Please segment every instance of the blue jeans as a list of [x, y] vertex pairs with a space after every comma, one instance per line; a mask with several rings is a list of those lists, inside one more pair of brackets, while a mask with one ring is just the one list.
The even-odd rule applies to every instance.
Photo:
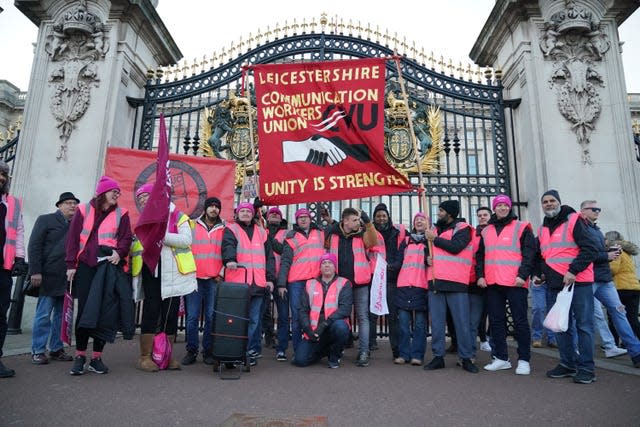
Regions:
[[[556, 334], [560, 358], [560, 364], [566, 368], [582, 370], [593, 373], [595, 369], [593, 356], [594, 350], [594, 325], [593, 304], [594, 300], [593, 295], [592, 286], [574, 286], [574, 291], [570, 311], [568, 328], [566, 332]], [[552, 303], [554, 303], [560, 290], [558, 289], [550, 289]], [[574, 334], [577, 335], [578, 347], [578, 354], [575, 350], [574, 339]]]
[[295, 354], [293, 364], [297, 366], [302, 367], [315, 363], [325, 356], [328, 356], [330, 362], [338, 362], [350, 334], [350, 329], [348, 324], [343, 320], [337, 320], [332, 322], [331, 326], [325, 330], [316, 343], [312, 342], [305, 338], [302, 339]]
[[50, 352], [60, 351], [63, 347], [63, 343], [61, 340], [61, 330], [62, 312], [64, 296], [39, 296], [37, 303], [33, 326], [32, 337], [32, 354], [44, 354], [49, 340], [49, 348]]
[[445, 357], [445, 341], [446, 317], [447, 307], [449, 307], [453, 320], [457, 338], [458, 355], [463, 359], [471, 359], [472, 355], [470, 339], [469, 305], [468, 292], [437, 292], [429, 291], [428, 295], [429, 299], [429, 310], [431, 315], [432, 329], [432, 352], [435, 357]]
[[546, 281], [538, 285], [531, 283], [530, 287], [532, 304], [531, 311], [531, 339], [535, 341], [542, 340], [543, 336], [543, 333], [546, 333], [547, 339], [547, 343], [556, 343], [555, 333], [543, 327], [543, 322], [546, 316], [547, 308], [550, 309], [553, 304], [550, 300], [550, 293]]
[[622, 342], [632, 358], [640, 355], [640, 341], [635, 335], [627, 319], [624, 305], [621, 302], [617, 291], [613, 282], [595, 282], [593, 286], [593, 294], [606, 308], [611, 317], [615, 328]]
[[[602, 348], [607, 349], [611, 349], [616, 346], [615, 340], [612, 334], [607, 321], [605, 318], [601, 302], [594, 297], [594, 326], [599, 335], [601, 340], [601, 344]], [[594, 283], [594, 294], [595, 292], [596, 286]]]
[[276, 302], [278, 314], [277, 333], [278, 344], [276, 349], [278, 352], [287, 350], [289, 337], [289, 319], [291, 319], [291, 339], [294, 352], [296, 352], [299, 345], [302, 339], [302, 333], [299, 322], [299, 308], [301, 299], [305, 291], [305, 281], [296, 281], [288, 284], [285, 298], [280, 298], [279, 293], [275, 293]]
[[530, 361], [530, 330], [527, 316], [528, 306], [527, 300], [528, 290], [523, 287], [518, 287], [495, 285], [490, 285], [487, 290], [488, 302], [488, 309], [490, 321], [491, 335], [493, 342], [492, 347], [494, 356], [501, 360], [509, 360], [506, 338], [507, 334], [506, 325], [506, 304], [509, 303], [514, 324], [515, 336], [517, 343], [518, 360]]
[[[417, 359], [423, 362], [426, 346], [426, 311], [409, 311], [398, 308], [399, 328], [399, 356], [407, 361], [411, 359]], [[411, 318], [413, 313], [414, 315], [414, 321], [413, 330], [411, 330]]]
[[354, 305], [358, 322], [358, 331], [359, 353], [368, 353], [369, 351], [370, 328], [369, 317], [369, 308], [370, 286], [355, 286], [353, 290], [353, 297]]
[[[472, 358], [476, 358], [477, 348], [477, 341], [478, 331], [482, 317], [483, 312], [485, 309], [485, 295], [469, 293], [468, 295], [469, 301], [469, 315], [471, 344]], [[486, 327], [483, 323], [482, 328]]]
[[264, 302], [264, 295], [250, 296], [249, 313], [248, 340], [247, 350], [250, 351], [252, 350], [258, 353], [262, 353], [262, 336], [261, 321], [262, 305]]
[[[214, 279], [197, 279], [198, 286], [197, 290], [186, 296], [185, 301], [187, 314], [186, 325], [186, 350], [193, 353], [198, 353], [199, 343], [199, 321], [201, 314], [201, 307], [203, 308], [204, 326], [202, 341], [202, 345], [203, 353], [212, 352], [212, 340], [211, 333], [214, 314], [214, 304], [216, 292], [216, 283]], [[204, 306], [202, 305], [204, 300]]]

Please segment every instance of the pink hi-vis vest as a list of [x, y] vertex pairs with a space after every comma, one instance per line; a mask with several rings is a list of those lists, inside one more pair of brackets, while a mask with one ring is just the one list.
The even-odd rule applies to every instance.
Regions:
[[[354, 237], [352, 240], [353, 262], [354, 270], [354, 285], [367, 285], [371, 281], [372, 271], [369, 262], [367, 258], [366, 251], [362, 237]], [[330, 241], [330, 253], [335, 254], [338, 258], [339, 238], [337, 234], [332, 234]], [[339, 273], [336, 268], [336, 273], [339, 274]]]
[[6, 197], [7, 210], [5, 220], [5, 230], [6, 234], [5, 243], [3, 250], [3, 258], [4, 256], [3, 267], [6, 270], [12, 270], [16, 255], [17, 239], [18, 227], [21, 215], [21, 201], [12, 196], [7, 194]]
[[218, 226], [211, 230], [207, 230], [206, 226], [196, 221], [193, 231], [193, 236], [191, 248], [196, 264], [196, 276], [201, 279], [218, 277], [222, 266], [222, 261], [221, 248], [223, 235], [225, 226]]
[[[279, 229], [276, 233], [274, 237], [275, 240], [281, 243], [283, 243], [285, 237], [287, 232], [287, 230], [283, 229]], [[275, 261], [275, 266], [276, 278], [278, 275], [280, 270], [281, 260], [281, 255], [273, 251], [273, 253]]]
[[[529, 223], [516, 220], [514, 220], [505, 226], [499, 236], [495, 227], [492, 223], [482, 230], [482, 237], [484, 242], [485, 250], [484, 271], [485, 279], [488, 285], [515, 286], [515, 281], [517, 277], [519, 268], [522, 262], [521, 246], [520, 241], [523, 233], [527, 227], [531, 227]], [[528, 287], [528, 280], [525, 280], [525, 287]]]
[[425, 243], [416, 243], [411, 241], [407, 238], [408, 243], [405, 249], [403, 263], [397, 281], [397, 287], [416, 287], [426, 289], [428, 289], [427, 276], [427, 267], [425, 264], [425, 258], [424, 253], [425, 247]]
[[[98, 235], [98, 245], [105, 246], [113, 248], [117, 248], [117, 233], [122, 218], [127, 212], [127, 210], [119, 207], [115, 207], [100, 224], [97, 231]], [[83, 227], [79, 239], [79, 249], [78, 256], [82, 253], [93, 229], [95, 215], [93, 206], [89, 203], [78, 205], [78, 210], [83, 216]]]
[[[445, 280], [468, 285], [473, 258], [474, 257], [472, 239], [464, 250], [457, 254], [453, 254], [433, 245], [433, 261], [434, 269], [429, 269], [434, 272], [436, 280]], [[455, 233], [470, 227], [469, 223], [457, 222], [453, 230], [451, 227], [437, 237], [445, 239], [451, 240]]]
[[338, 309], [338, 301], [340, 292], [348, 282], [345, 278], [339, 277], [331, 283], [327, 291], [326, 298], [323, 294], [323, 288], [321, 283], [316, 279], [311, 279], [306, 282], [306, 291], [309, 299], [310, 307], [310, 313], [309, 313], [311, 328], [315, 331], [319, 322], [320, 314], [324, 306], [324, 316], [326, 320], [331, 315]]
[[369, 260], [371, 275], [375, 270], [377, 262], [377, 254], [381, 254], [382, 258], [386, 260], [386, 248], [384, 239], [381, 233], [376, 231], [376, 236], [377, 238], [376, 245], [372, 247], [367, 249], [367, 256]]
[[301, 233], [296, 232], [292, 238], [285, 239], [293, 251], [293, 256], [291, 266], [288, 274], [287, 281], [292, 282], [311, 279], [319, 274], [320, 257], [325, 253], [324, 246], [324, 236], [322, 230], [311, 229], [308, 238]]
[[[267, 234], [264, 229], [253, 224], [254, 230], [253, 235], [250, 241], [247, 234], [237, 223], [232, 223], [226, 225], [234, 234], [238, 242], [236, 256], [237, 263], [247, 268], [247, 284], [255, 283], [258, 287], [266, 287], [266, 261], [264, 244], [267, 239]], [[225, 269], [225, 281], [239, 283], [244, 283], [245, 279], [243, 269], [234, 269], [236, 270]]]
[[479, 248], [479, 244], [481, 236], [477, 234], [475, 230], [472, 230], [472, 239], [471, 241], [473, 253], [472, 262], [472, 266], [469, 279], [469, 284], [473, 284], [477, 282], [476, 269], [477, 264], [476, 259], [476, 255]]
[[[542, 256], [546, 264], [555, 271], [564, 276], [569, 270], [569, 266], [578, 255], [580, 251], [573, 237], [573, 233], [576, 223], [580, 218], [579, 214], [573, 212], [565, 222], [556, 228], [551, 235], [548, 227], [541, 225], [538, 231], [538, 237]], [[594, 278], [593, 262], [586, 269], [576, 275], [576, 282], [593, 282]]]

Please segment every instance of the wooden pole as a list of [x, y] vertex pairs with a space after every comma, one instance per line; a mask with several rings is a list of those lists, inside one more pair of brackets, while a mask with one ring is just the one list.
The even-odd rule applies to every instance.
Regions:
[[[417, 140], [415, 135], [411, 116], [411, 112], [409, 108], [409, 101], [405, 86], [404, 80], [402, 75], [399, 58], [394, 51], [394, 60], [396, 64], [398, 74], [398, 78], [402, 93], [403, 100], [405, 104], [410, 133], [410, 137], [412, 142], [416, 160], [416, 167], [418, 172], [419, 182], [419, 198], [420, 208], [423, 213], [427, 211], [426, 191], [424, 185], [420, 158], [418, 148]], [[432, 258], [433, 256], [433, 244], [431, 240], [428, 240], [429, 253]], [[432, 264], [433, 281], [435, 284], [435, 268]], [[430, 218], [430, 214], [426, 217]]]

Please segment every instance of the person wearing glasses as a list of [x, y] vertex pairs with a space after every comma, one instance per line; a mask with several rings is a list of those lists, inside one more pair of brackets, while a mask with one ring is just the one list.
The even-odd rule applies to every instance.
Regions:
[[[611, 318], [616, 331], [629, 354], [635, 367], [640, 369], [640, 341], [635, 335], [626, 317], [625, 308], [620, 299], [614, 283], [609, 262], [615, 260], [620, 257], [622, 251], [620, 247], [612, 247], [608, 250], [605, 243], [605, 237], [596, 225], [601, 209], [597, 205], [597, 200], [586, 200], [581, 203], [581, 215], [588, 220], [589, 230], [597, 241], [598, 254], [594, 262], [594, 271], [595, 277], [593, 287], [593, 294], [598, 301], [605, 306]], [[603, 316], [602, 323], [606, 325]]]
[[[66, 243], [67, 281], [72, 282], [74, 296], [78, 298], [76, 325], [76, 352], [73, 366], [70, 371], [70, 375], [83, 375], [89, 338], [92, 337], [92, 330], [77, 326], [90, 297], [90, 288], [98, 267], [100, 257], [122, 269], [131, 246], [132, 236], [129, 214], [127, 210], [118, 206], [118, 202], [121, 192], [119, 184], [109, 176], [102, 176], [96, 186], [95, 197], [87, 203], [79, 205], [71, 221]], [[106, 374], [110, 369], [103, 363], [101, 357], [106, 341], [93, 335], [93, 351], [88, 370], [100, 374]]]

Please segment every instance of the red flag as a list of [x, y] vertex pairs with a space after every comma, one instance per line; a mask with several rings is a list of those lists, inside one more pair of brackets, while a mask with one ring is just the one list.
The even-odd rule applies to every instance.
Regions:
[[406, 191], [411, 188], [410, 183], [386, 161], [384, 150], [384, 106], [385, 58], [369, 58], [367, 59], [287, 64], [263, 64], [254, 66], [254, 74], [257, 108], [260, 162], [260, 197], [270, 205], [357, 198]]
[[156, 164], [156, 173], [154, 185], [147, 202], [134, 229], [135, 235], [140, 241], [144, 249], [142, 256], [144, 263], [148, 266], [151, 271], [154, 271], [158, 263], [169, 216], [170, 194], [171, 187], [170, 178], [168, 171], [169, 167], [169, 151], [164, 116], [162, 113], [160, 117], [158, 154]]

